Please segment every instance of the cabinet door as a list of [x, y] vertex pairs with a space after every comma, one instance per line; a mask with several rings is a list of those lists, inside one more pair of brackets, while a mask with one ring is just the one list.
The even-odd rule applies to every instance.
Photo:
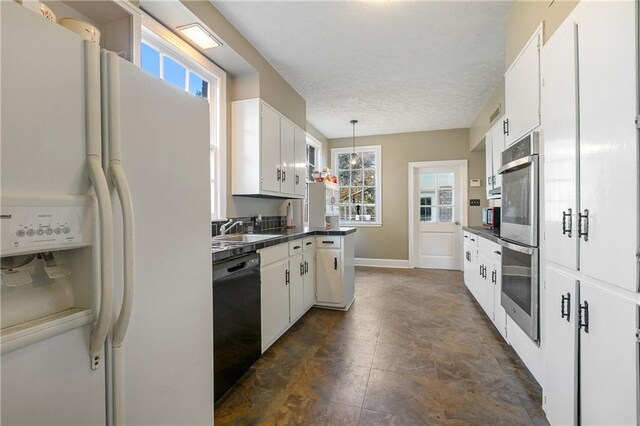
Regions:
[[498, 121], [491, 129], [492, 148], [493, 178], [494, 176], [493, 184], [494, 188], [501, 188], [502, 179], [502, 175], [498, 174], [498, 170], [501, 166], [501, 154], [505, 147], [505, 138], [502, 125], [502, 120], [498, 120]]
[[288, 268], [288, 258], [265, 267], [261, 269], [261, 311], [262, 345], [263, 351], [289, 326], [289, 288], [286, 282], [286, 275]]
[[316, 251], [317, 267], [317, 299], [318, 303], [327, 303], [340, 305], [344, 304], [343, 298], [344, 294], [342, 282], [341, 265], [341, 249], [319, 249]]
[[[588, 333], [583, 327], [580, 331], [580, 377], [581, 423], [585, 425], [595, 424], [626, 425], [637, 424], [637, 391], [636, 384], [638, 372], [638, 345], [636, 335], [638, 305], [583, 281], [580, 285], [581, 305], [588, 303]], [[582, 314], [583, 323], [586, 317]]]
[[280, 152], [280, 118], [276, 111], [266, 105], [261, 104], [260, 121], [260, 132], [261, 142], [260, 146], [261, 170], [261, 189], [265, 191], [280, 192], [281, 165]]
[[478, 295], [477, 299], [485, 312], [491, 320], [493, 320], [494, 286], [491, 279], [492, 263], [482, 252], [478, 257]]
[[304, 305], [306, 309], [312, 306], [316, 303], [316, 252], [317, 251], [313, 250], [305, 253], [304, 254], [305, 271], [304, 282]]
[[465, 253], [468, 252], [469, 256], [465, 264], [465, 283], [473, 296], [477, 298], [478, 267], [477, 256], [477, 248], [474, 243], [466, 243], [465, 246]]
[[577, 116], [576, 103], [577, 95], [576, 66], [576, 47], [574, 19], [567, 19], [542, 49], [542, 74], [543, 78], [542, 97], [542, 113], [544, 122], [542, 135], [544, 152], [544, 163], [545, 231], [544, 240], [546, 259], [572, 269], [577, 269], [577, 259], [578, 239], [576, 221], [578, 207], [576, 198], [577, 182]]
[[291, 323], [296, 321], [301, 316], [304, 311], [304, 266], [302, 253], [290, 258], [289, 261], [289, 310], [290, 314], [289, 321]]
[[544, 408], [547, 418], [551, 424], [568, 425], [577, 424], [577, 328], [576, 324], [577, 310], [577, 281], [573, 278], [552, 267], [547, 267], [545, 271], [545, 307], [542, 311], [545, 316], [544, 345], [545, 349], [544, 360], [545, 381], [544, 392]]
[[486, 164], [485, 168], [486, 172], [486, 177], [485, 181], [486, 185], [486, 192], [487, 198], [491, 198], [490, 191], [494, 188], [493, 181], [494, 180], [493, 173], [493, 168], [492, 133], [490, 130], [485, 136], [485, 150], [486, 148], [485, 157]]
[[506, 341], [507, 336], [506, 333], [506, 312], [501, 303], [501, 262], [494, 262], [492, 274], [494, 287], [493, 294], [494, 317], [493, 320], [495, 326]]
[[463, 275], [465, 285], [466, 285], [470, 292], [471, 290], [471, 284], [470, 286], [472, 272], [471, 267], [471, 247], [469, 243], [465, 239], [463, 247], [464, 255], [464, 264], [463, 269], [464, 277]]
[[540, 124], [540, 64], [539, 47], [541, 43], [541, 35], [539, 30], [529, 41], [505, 75], [505, 101], [507, 108], [508, 132], [506, 138], [507, 147]]
[[292, 123], [281, 117], [280, 124], [281, 129], [280, 138], [280, 152], [282, 171], [280, 191], [284, 194], [294, 194], [295, 188], [295, 146], [294, 127]]
[[301, 129], [295, 126], [294, 130], [295, 148], [295, 187], [294, 191], [296, 195], [304, 196], [306, 184], [306, 133]]
[[[580, 210], [588, 210], [588, 240], [582, 239], [580, 246], [580, 267], [585, 274], [632, 291], [637, 291], [636, 272], [637, 266], [636, 251], [638, 246], [637, 237], [638, 146], [635, 122], [637, 89], [636, 84], [635, 48], [636, 38], [635, 34], [636, 2], [585, 2], [581, 7], [578, 22], [579, 55], [580, 129]], [[582, 228], [586, 228], [585, 219]]]

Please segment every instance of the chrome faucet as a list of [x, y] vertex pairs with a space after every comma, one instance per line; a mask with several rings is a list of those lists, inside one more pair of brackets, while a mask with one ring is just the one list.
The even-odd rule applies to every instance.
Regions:
[[233, 219], [229, 219], [229, 221], [224, 224], [220, 227], [220, 235], [225, 235], [233, 228], [237, 225], [242, 226], [243, 222], [241, 221], [233, 222]]

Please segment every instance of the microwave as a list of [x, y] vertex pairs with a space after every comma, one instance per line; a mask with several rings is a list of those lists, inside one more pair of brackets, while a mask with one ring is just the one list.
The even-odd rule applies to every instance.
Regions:
[[500, 207], [494, 207], [490, 208], [482, 208], [482, 222], [483, 226], [494, 229], [500, 228], [500, 217], [501, 219]]

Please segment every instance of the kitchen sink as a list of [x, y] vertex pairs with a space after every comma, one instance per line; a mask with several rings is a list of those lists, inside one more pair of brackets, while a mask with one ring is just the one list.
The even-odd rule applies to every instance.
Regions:
[[231, 242], [241, 242], [246, 243], [257, 242], [277, 237], [281, 237], [281, 235], [275, 234], [236, 234], [234, 235], [227, 235], [214, 237], [214, 240], [218, 241]]

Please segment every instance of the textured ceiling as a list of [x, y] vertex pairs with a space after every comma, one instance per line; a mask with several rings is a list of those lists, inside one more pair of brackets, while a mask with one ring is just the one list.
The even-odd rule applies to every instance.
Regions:
[[215, 6], [263, 55], [274, 67], [306, 100], [308, 121], [329, 138], [351, 136], [350, 119], [359, 119], [356, 130], [357, 136], [453, 128], [469, 127], [495, 87], [501, 79], [504, 71], [504, 20], [511, 1], [339, 2], [213, 1]]

